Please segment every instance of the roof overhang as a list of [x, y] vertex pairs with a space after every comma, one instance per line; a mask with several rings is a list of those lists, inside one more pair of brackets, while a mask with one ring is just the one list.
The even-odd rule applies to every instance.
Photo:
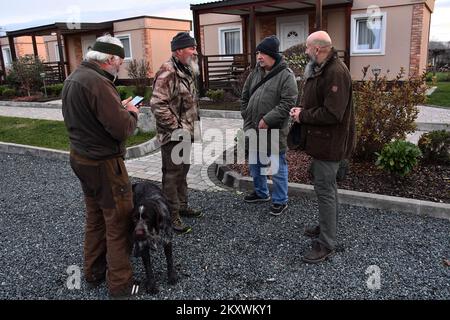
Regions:
[[49, 35], [54, 32], [58, 32], [62, 34], [69, 34], [89, 32], [96, 31], [113, 30], [113, 22], [91, 23], [65, 23], [57, 22], [57, 23], [46, 25], [11, 31], [6, 32], [7, 36], [17, 37], [24, 36], [40, 36]]
[[[200, 14], [211, 13], [238, 15], [249, 15], [251, 7], [254, 7], [256, 14], [261, 14], [282, 12], [294, 10], [309, 9], [314, 9], [316, 6], [316, 0], [300, 0], [296, 1], [288, 0], [225, 0], [221, 1], [212, 2], [201, 4], [191, 5], [191, 10]], [[322, 0], [322, 7], [353, 5], [353, 0]]]

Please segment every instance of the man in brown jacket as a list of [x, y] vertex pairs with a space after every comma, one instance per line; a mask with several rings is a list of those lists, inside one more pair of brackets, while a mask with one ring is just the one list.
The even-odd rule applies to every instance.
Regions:
[[[179, 32], [171, 42], [172, 57], [161, 66], [154, 79], [152, 97], [150, 102], [152, 111], [156, 120], [158, 139], [161, 144], [162, 162], [162, 179], [163, 191], [168, 200], [170, 208], [173, 228], [176, 232], [184, 234], [190, 232], [191, 228], [182, 221], [181, 216], [188, 217], [201, 217], [203, 213], [188, 207], [187, 186], [187, 176], [190, 166], [190, 155], [191, 145], [193, 141], [195, 124], [199, 121], [198, 96], [196, 82], [198, 67], [196, 63], [196, 41], [186, 32]], [[178, 137], [181, 133], [183, 138]]]
[[122, 102], [113, 82], [125, 57], [123, 46], [119, 39], [107, 35], [97, 39], [92, 51], [88, 52], [86, 60], [66, 79], [62, 93], [62, 110], [70, 141], [70, 163], [82, 186], [86, 208], [86, 220], [84, 250], [84, 274], [89, 287], [94, 287], [102, 283], [106, 277], [110, 295], [118, 298], [134, 294], [132, 270], [129, 257], [131, 247], [130, 234], [131, 213], [133, 208], [131, 185], [123, 159], [125, 152], [125, 141], [136, 129], [138, 109], [130, 103], [131, 98]]
[[305, 71], [306, 80], [303, 96], [300, 103], [300, 108], [293, 108], [290, 113], [294, 120], [302, 124], [300, 140], [300, 145], [313, 159], [310, 170], [313, 176], [315, 191], [318, 199], [319, 213], [319, 225], [305, 229], [305, 235], [316, 238], [313, 242], [312, 249], [304, 255], [303, 260], [308, 263], [319, 263], [334, 253], [336, 240], [336, 230], [338, 210], [338, 199], [336, 179], [338, 170], [342, 160], [349, 158], [355, 146], [355, 126], [354, 111], [352, 99], [352, 83], [350, 74], [344, 63], [339, 59], [335, 50], [333, 49], [331, 39], [325, 31], [318, 31], [309, 36], [306, 43], [307, 47], [306, 52], [311, 60]]

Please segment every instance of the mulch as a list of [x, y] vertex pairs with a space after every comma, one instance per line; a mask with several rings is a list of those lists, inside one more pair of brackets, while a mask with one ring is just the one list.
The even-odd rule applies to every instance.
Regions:
[[[424, 164], [419, 164], [407, 177], [401, 177], [392, 175], [380, 169], [372, 162], [358, 162], [351, 159], [346, 177], [343, 181], [338, 182], [338, 187], [342, 189], [386, 195], [410, 198], [420, 200], [445, 203], [450, 203], [450, 165]], [[305, 184], [312, 184], [311, 178], [308, 170], [311, 162], [311, 158], [303, 152], [291, 150], [287, 152], [287, 159], [289, 171], [289, 182]], [[245, 176], [249, 176], [248, 164], [234, 164], [229, 166], [232, 170], [236, 171]]]

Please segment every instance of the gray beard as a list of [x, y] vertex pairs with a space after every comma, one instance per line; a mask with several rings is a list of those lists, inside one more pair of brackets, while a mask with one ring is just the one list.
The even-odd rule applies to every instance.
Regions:
[[198, 58], [194, 57], [196, 58], [189, 59], [188, 63], [189, 67], [193, 74], [193, 75], [198, 76], [200, 73], [198, 61]]
[[304, 75], [305, 79], [307, 79], [313, 76], [314, 72], [314, 67], [315, 69], [316, 63], [312, 60], [310, 60], [306, 66], [304, 71]]

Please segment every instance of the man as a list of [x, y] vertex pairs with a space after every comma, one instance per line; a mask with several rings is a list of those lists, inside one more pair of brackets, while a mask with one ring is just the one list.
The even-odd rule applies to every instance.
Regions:
[[62, 94], [62, 110], [70, 141], [70, 165], [79, 179], [83, 190], [86, 208], [86, 220], [84, 250], [84, 274], [89, 286], [94, 287], [100, 284], [106, 277], [110, 295], [114, 297], [130, 296], [133, 283], [131, 266], [129, 258], [131, 244], [129, 240], [131, 217], [133, 207], [131, 186], [123, 159], [125, 152], [125, 141], [136, 129], [138, 109], [129, 103], [132, 98], [122, 101], [113, 83], [123, 62], [124, 56], [123, 46], [119, 39], [106, 35], [97, 39], [92, 50], [87, 53], [86, 60], [66, 79]]
[[[187, 186], [186, 178], [190, 167], [190, 147], [193, 140], [195, 123], [200, 120], [199, 115], [196, 79], [198, 72], [198, 66], [196, 62], [196, 41], [186, 32], [180, 32], [171, 40], [172, 57], [163, 64], [155, 76], [153, 87], [153, 94], [150, 102], [152, 110], [156, 120], [158, 139], [161, 144], [162, 164], [162, 181], [163, 191], [168, 200], [170, 208], [173, 229], [177, 232], [183, 234], [191, 231], [191, 227], [184, 224], [181, 217], [201, 217], [202, 213], [188, 207]], [[180, 130], [190, 137], [182, 141], [178, 136]], [[178, 157], [183, 157], [182, 161], [178, 161]], [[182, 151], [178, 152], [181, 146]]]
[[290, 113], [294, 120], [301, 123], [301, 146], [313, 159], [310, 170], [313, 176], [315, 191], [318, 199], [319, 213], [319, 225], [305, 229], [305, 235], [316, 238], [313, 242], [312, 249], [304, 255], [303, 260], [308, 263], [319, 263], [334, 253], [336, 240], [336, 231], [338, 208], [338, 199], [336, 179], [341, 160], [349, 158], [355, 146], [356, 141], [354, 111], [352, 100], [352, 83], [349, 71], [343, 62], [338, 58], [337, 53], [332, 46], [331, 38], [325, 31], [318, 31], [308, 36], [306, 44], [306, 54], [312, 59], [305, 70], [306, 82], [304, 88], [304, 93], [299, 108], [293, 108]]
[[[254, 192], [244, 197], [244, 201], [250, 203], [271, 201], [267, 184], [267, 167], [270, 166], [273, 183], [272, 202], [270, 213], [274, 215], [279, 215], [287, 209], [288, 195], [288, 171], [285, 152], [287, 144], [288, 122], [290, 109], [296, 105], [298, 90], [293, 72], [289, 69], [279, 53], [279, 41], [275, 35], [266, 38], [256, 47], [257, 60], [258, 64], [248, 77], [244, 85], [242, 96], [241, 113], [244, 120], [244, 130], [249, 138], [249, 161], [250, 173], [253, 178]], [[251, 140], [252, 132], [256, 133], [256, 140]]]

